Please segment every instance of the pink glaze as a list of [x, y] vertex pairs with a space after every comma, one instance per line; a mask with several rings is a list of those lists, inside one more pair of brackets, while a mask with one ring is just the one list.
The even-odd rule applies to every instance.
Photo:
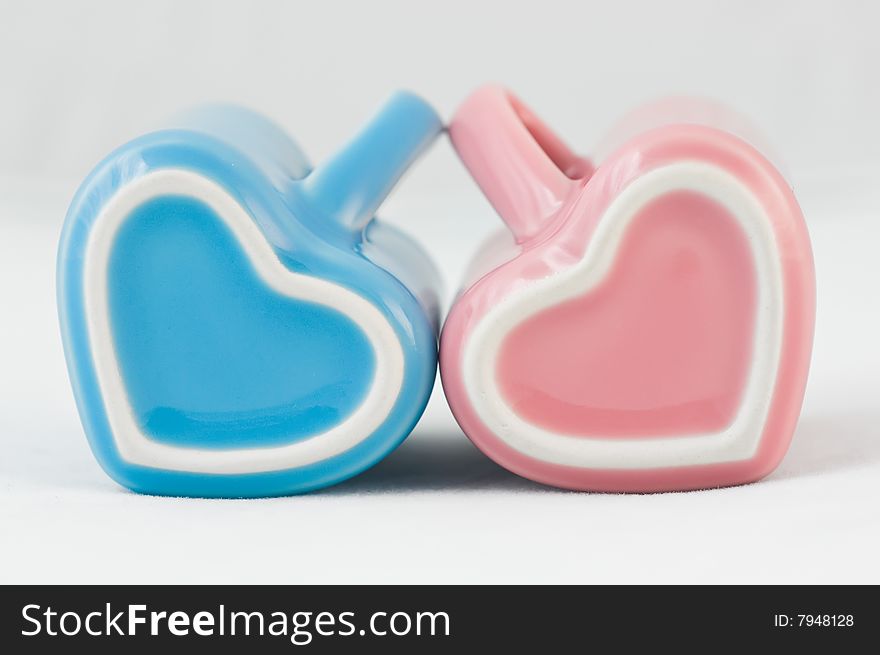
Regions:
[[755, 282], [751, 254], [742, 231], [721, 205], [691, 192], [676, 192], [661, 197], [642, 210], [625, 237], [611, 273], [600, 288], [526, 319], [504, 339], [496, 372], [505, 400], [524, 418], [560, 433], [578, 435], [587, 432], [614, 436], [645, 437], [718, 431], [731, 423], [739, 407], [751, 353], [755, 295]]
[[[814, 316], [814, 272], [808, 235], [796, 199], [776, 169], [750, 145], [729, 133], [705, 125], [671, 124], [633, 136], [595, 168], [569, 151], [538, 119], [502, 89], [484, 86], [465, 102], [450, 127], [451, 140], [468, 168], [520, 243], [504, 258], [495, 253], [491, 269], [460, 294], [447, 319], [441, 337], [440, 361], [443, 385], [452, 411], [464, 431], [484, 453], [510, 470], [540, 482], [573, 489], [645, 492], [723, 486], [758, 480], [774, 469], [786, 452], [800, 412], [811, 352]], [[610, 469], [563, 465], [531, 457], [514, 448], [482, 422], [463, 382], [461, 357], [468, 339], [488, 311], [509, 295], [577, 264], [584, 256], [595, 229], [609, 205], [621, 191], [650, 170], [685, 161], [705, 162], [730, 174], [749, 189], [766, 214], [782, 278], [781, 348], [772, 395], [756, 452], [748, 459], [700, 465]], [[743, 235], [724, 210], [702, 196], [675, 192], [654, 201], [628, 228], [607, 278], [597, 289], [528, 317], [503, 336], [495, 378], [503, 397], [520, 417], [559, 433], [586, 437], [599, 434], [624, 439], [691, 434], [723, 427], [737, 410], [752, 344], [768, 335], [754, 334], [754, 272]], [[489, 268], [487, 263], [475, 262], [472, 269]]]

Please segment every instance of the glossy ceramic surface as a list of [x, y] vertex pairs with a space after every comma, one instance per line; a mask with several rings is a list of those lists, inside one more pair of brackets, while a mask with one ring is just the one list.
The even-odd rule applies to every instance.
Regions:
[[235, 107], [212, 107], [180, 118], [174, 126], [136, 139], [110, 155], [84, 182], [69, 210], [59, 250], [58, 273], [59, 310], [68, 365], [83, 425], [97, 459], [113, 478], [134, 490], [156, 494], [236, 497], [297, 493], [336, 483], [377, 462], [405, 438], [423, 411], [435, 378], [438, 278], [428, 256], [406, 235], [373, 219], [376, 209], [404, 171], [442, 129], [437, 116], [423, 101], [409, 94], [397, 94], [347, 148], [313, 172], [298, 147], [279, 128], [254, 113]]
[[814, 274], [808, 235], [796, 199], [778, 172], [754, 147], [728, 130], [697, 122], [668, 122], [643, 131], [633, 130], [598, 165], [573, 154], [524, 104], [500, 87], [485, 87], [467, 99], [449, 130], [459, 155], [509, 228], [509, 235], [495, 237], [476, 254], [467, 282], [447, 318], [441, 340], [441, 377], [452, 410], [465, 432], [485, 453], [514, 472], [548, 484], [577, 489], [617, 491], [661, 491], [737, 484], [759, 479], [777, 466], [788, 446], [800, 411], [811, 352], [814, 312]]

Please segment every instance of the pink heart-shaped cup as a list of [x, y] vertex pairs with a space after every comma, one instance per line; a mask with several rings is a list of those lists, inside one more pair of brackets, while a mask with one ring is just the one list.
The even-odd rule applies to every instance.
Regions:
[[636, 132], [597, 166], [575, 155], [515, 97], [498, 87], [482, 87], [463, 104], [449, 130], [459, 155], [510, 230], [491, 239], [475, 256], [469, 282], [454, 304], [442, 332], [440, 360], [444, 390], [460, 426], [483, 452], [510, 470], [540, 482], [575, 489], [642, 492], [722, 486], [757, 480], [773, 470], [787, 450], [801, 406], [811, 350], [814, 316], [814, 274], [808, 234], [797, 201], [779, 172], [751, 145], [732, 132], [700, 122], [663, 120], [660, 126]]

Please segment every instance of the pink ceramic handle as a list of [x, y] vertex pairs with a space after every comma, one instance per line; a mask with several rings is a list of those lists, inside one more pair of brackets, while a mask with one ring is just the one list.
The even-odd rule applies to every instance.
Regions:
[[576, 189], [582, 186], [592, 173], [593, 168], [589, 161], [576, 155], [536, 116], [517, 98], [500, 86], [483, 86], [470, 96], [456, 114], [449, 128], [450, 137], [460, 157], [485, 194], [520, 243], [538, 233], [557, 214]]

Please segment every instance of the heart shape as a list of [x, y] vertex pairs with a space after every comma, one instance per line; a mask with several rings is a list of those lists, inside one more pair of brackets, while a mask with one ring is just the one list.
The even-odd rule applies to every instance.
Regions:
[[460, 107], [449, 129], [454, 147], [510, 230], [506, 242], [493, 238], [473, 257], [469, 281], [452, 306], [441, 335], [440, 364], [444, 391], [460, 427], [483, 452], [508, 469], [533, 480], [573, 489], [647, 492], [720, 486], [757, 480], [773, 470], [787, 450], [802, 402], [811, 353], [815, 286], [808, 234], [792, 191], [769, 161], [734, 133], [690, 121], [651, 129], [628, 139], [598, 166], [574, 153], [521, 101], [502, 88], [480, 88]]
[[558, 433], [578, 436], [587, 425], [595, 433], [616, 437], [650, 437], [717, 432], [733, 422], [742, 398], [752, 352], [756, 281], [749, 245], [736, 220], [721, 205], [693, 192], [670, 192], [640, 210], [624, 236], [609, 274], [594, 289], [526, 318], [506, 336], [498, 354], [497, 375], [504, 400], [522, 419]]
[[181, 115], [173, 125], [130, 141], [108, 156], [82, 184], [70, 206], [59, 246], [58, 271], [59, 320], [71, 382], [86, 436], [99, 463], [118, 483], [137, 491], [167, 495], [247, 497], [302, 493], [343, 481], [380, 461], [408, 435], [426, 406], [436, 375], [438, 277], [427, 254], [407, 235], [375, 219], [375, 212], [403, 174], [441, 131], [440, 119], [429, 105], [411, 93], [395, 93], [349, 144], [314, 170], [289, 135], [264, 117], [237, 106], [212, 106]]
[[372, 346], [356, 322], [334, 308], [275, 293], [262, 280], [226, 223], [208, 206], [190, 196], [160, 196], [132, 212], [116, 234], [107, 272], [109, 313], [113, 341], [126, 394], [140, 429], [161, 443], [210, 448], [277, 445], [319, 434], [348, 417], [362, 402], [372, 381], [375, 364]]
[[[247, 211], [225, 190], [201, 174], [181, 169], [166, 169], [146, 174], [122, 188], [103, 208], [95, 222], [87, 250], [84, 288], [96, 370], [116, 444], [122, 457], [131, 463], [172, 471], [236, 474], [265, 472], [309, 465], [350, 449], [382, 424], [396, 401], [403, 381], [403, 353], [393, 328], [374, 305], [341, 285], [286, 269]], [[260, 336], [260, 342], [235, 343], [249, 334]], [[308, 403], [323, 399], [325, 407], [308, 409]], [[234, 353], [221, 362], [218, 353]], [[215, 319], [198, 325], [198, 317]], [[241, 347], [247, 354], [234, 356]]]
[[[733, 176], [716, 167], [692, 161], [660, 167], [640, 177], [616, 197], [600, 219], [581, 262], [557, 274], [532, 283], [507, 296], [484, 315], [463, 348], [463, 382], [481, 420], [511, 445], [532, 457], [560, 465], [607, 468], [636, 469], [716, 463], [751, 457], [757, 448], [778, 366], [781, 336], [779, 328], [782, 288], [778, 259], [771, 247], [775, 237], [767, 234], [767, 215], [752, 193]], [[582, 307], [606, 289], [621, 290], [605, 283], [619, 261], [623, 271], [629, 263], [620, 254], [638, 218], [657, 219], [655, 203], [680, 202], [682, 192], [703, 196], [697, 203], [713, 202], [715, 217], [732, 216], [741, 235], [731, 253], [711, 271], [725, 278], [703, 290], [702, 296], [722, 288], [738, 289], [739, 298], [725, 314], [754, 306], [755, 319], [738, 317], [739, 333], [708, 348], [715, 354], [709, 363], [725, 359], [723, 349], [735, 344], [734, 354], [752, 352], [751, 365], [743, 388], [742, 362], [728, 362], [721, 385], [727, 396], [719, 412], [701, 410], [698, 422], [688, 420], [688, 412], [681, 412], [682, 399], [664, 416], [669, 407], [652, 407], [648, 404], [670, 390], [654, 386], [640, 399], [637, 383], [617, 385], [615, 401], [632, 403], [616, 414], [611, 435], [599, 430], [609, 420], [602, 410], [588, 414], [593, 421], [576, 436], [547, 427], [547, 410], [558, 413], [548, 420], [551, 426], [568, 426], [584, 416], [584, 408], [560, 412], [560, 403], [522, 403], [523, 380], [528, 384], [529, 372], [522, 367], [535, 361], [533, 355], [510, 352], [511, 347], [535, 348], [529, 341], [536, 326], [546, 326], [547, 315]], [[680, 369], [680, 392], [693, 391], [712, 379], [699, 362], [695, 371]], [[541, 379], [553, 388], [567, 381], [568, 362], [562, 370], [544, 367]], [[714, 246], [726, 247], [719, 240], [730, 237], [730, 229], [723, 219], [702, 232], [704, 237], [716, 230]], [[745, 268], [753, 267], [757, 283], [753, 302], [748, 278], [744, 286], [732, 279]], [[619, 373], [627, 377], [641, 375], [642, 362], [632, 358]], [[569, 333], [565, 341], [551, 344], [553, 349], [571, 347], [578, 335]], [[653, 409], [649, 422], [638, 412]], [[537, 336], [545, 348], [549, 341], [547, 334]], [[699, 433], [700, 423], [716, 428]], [[565, 353], [557, 353], [552, 361], [563, 361]], [[720, 305], [715, 299], [703, 314]], [[656, 341], [642, 347], [664, 347]], [[687, 292], [673, 301], [689, 300]], [[504, 374], [515, 375], [498, 384]], [[592, 389], [609, 391], [600, 384]], [[612, 321], [631, 316], [611, 316]], [[750, 244], [748, 257], [743, 243]], [[728, 422], [733, 407], [736, 415]], [[652, 222], [651, 229], [663, 229]], [[586, 349], [587, 357], [596, 350]]]

